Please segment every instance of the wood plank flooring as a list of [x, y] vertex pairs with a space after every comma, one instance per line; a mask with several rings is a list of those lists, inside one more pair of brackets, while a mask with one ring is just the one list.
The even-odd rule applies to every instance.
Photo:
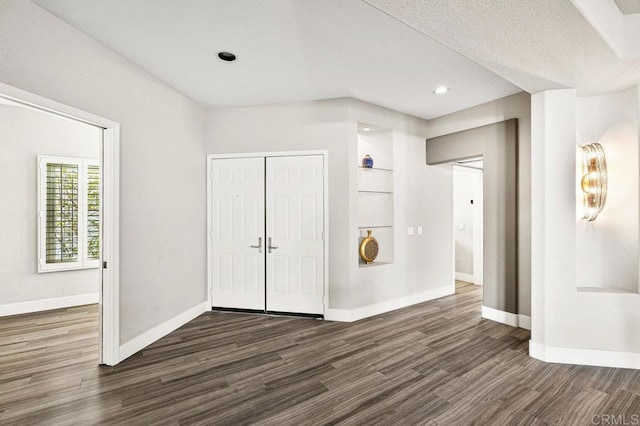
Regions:
[[626, 416], [627, 421], [640, 414], [640, 372], [631, 370], [546, 364], [527, 356], [529, 332], [480, 318], [481, 290], [465, 287], [462, 293], [349, 324], [316, 320], [208, 312], [115, 367], [97, 367], [97, 306], [82, 307], [0, 319], [0, 425], [106, 424], [111, 425], [316, 425], [337, 424], [360, 425], [465, 425], [469, 424], [590, 425], [596, 415]]
[[462, 294], [471, 291], [481, 291], [481, 287], [465, 281], [456, 280], [455, 283], [455, 294]]

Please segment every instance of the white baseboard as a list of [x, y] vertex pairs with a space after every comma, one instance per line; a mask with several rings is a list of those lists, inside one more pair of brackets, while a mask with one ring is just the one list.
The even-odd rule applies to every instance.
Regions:
[[472, 274], [468, 274], [459, 272], [455, 272], [455, 279], [458, 280], [471, 283], [474, 283], [474, 277]]
[[585, 349], [566, 348], [545, 346], [530, 340], [529, 345], [529, 355], [534, 358], [538, 359], [545, 362], [567, 364], [584, 365], [606, 367], [636, 369], [640, 369], [640, 353]]
[[531, 320], [530, 316], [523, 315], [511, 313], [483, 306], [482, 305], [482, 317], [487, 319], [505, 324], [515, 327], [523, 328], [529, 330], [531, 329]]
[[455, 294], [455, 286], [447, 286], [416, 294], [376, 304], [361, 307], [353, 309], [338, 309], [328, 308], [325, 313], [325, 320], [347, 322], [354, 322], [365, 318], [399, 309], [416, 304], [446, 296]]
[[0, 317], [5, 316], [15, 315], [58, 309], [99, 303], [99, 293], [88, 293], [90, 294], [85, 294], [70, 296], [14, 303], [0, 305]]
[[180, 327], [202, 314], [210, 309], [208, 301], [205, 301], [150, 329], [129, 341], [121, 345], [119, 350], [120, 358], [120, 362], [141, 350]]
[[531, 330], [531, 318], [532, 317], [520, 314], [518, 315], [519, 321], [519, 327], [524, 329]]
[[509, 325], [514, 327], [518, 327], [519, 320], [517, 314], [510, 313], [508, 312], [495, 309], [484, 306], [482, 306], [482, 317], [490, 320]]

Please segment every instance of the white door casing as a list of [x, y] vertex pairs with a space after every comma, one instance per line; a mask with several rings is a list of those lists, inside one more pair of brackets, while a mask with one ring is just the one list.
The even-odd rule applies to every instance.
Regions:
[[100, 330], [99, 363], [113, 366], [120, 362], [119, 283], [120, 271], [119, 250], [119, 194], [120, 182], [119, 178], [120, 150], [120, 125], [116, 122], [63, 104], [12, 86], [0, 82], [0, 99], [6, 99], [29, 108], [98, 127], [103, 129], [101, 148], [101, 195], [100, 204], [101, 258], [102, 268], [99, 305]]
[[211, 159], [211, 190], [210, 194], [211, 236], [211, 273], [212, 305], [215, 307], [265, 310], [265, 251], [264, 178], [264, 157], [253, 158]]
[[483, 197], [483, 170], [477, 170], [476, 173], [477, 178], [475, 183], [476, 185], [476, 202], [474, 205], [473, 221], [474, 225], [473, 246], [474, 259], [473, 270], [474, 279], [473, 283], [477, 285], [483, 285], [483, 238], [484, 234], [483, 229], [483, 208], [484, 204]]
[[[327, 167], [327, 153], [323, 151], [293, 151], [295, 152], [231, 154], [208, 155], [209, 177], [208, 204], [208, 270], [211, 306], [215, 307], [258, 310], [262, 311], [316, 314], [322, 315], [328, 299], [327, 264], [328, 247], [326, 241], [328, 234], [327, 212], [328, 204], [326, 189], [327, 177], [323, 170]], [[263, 180], [262, 194], [270, 193], [274, 196], [271, 210], [264, 197], [262, 214], [264, 235], [262, 240], [263, 256], [263, 291], [273, 289], [270, 302], [269, 294], [263, 293], [265, 302], [251, 306], [241, 292], [227, 290], [224, 298], [220, 290], [220, 260], [216, 257], [221, 251], [221, 245], [216, 230], [218, 221], [224, 211], [218, 209], [217, 195], [221, 194], [219, 185], [223, 182], [216, 175], [222, 161], [239, 160], [239, 162], [227, 163], [230, 170], [247, 167], [246, 159], [263, 161], [263, 177], [269, 176], [275, 185], [270, 188]], [[279, 235], [271, 235], [271, 245], [277, 247], [267, 252], [266, 228]], [[233, 196], [240, 196], [240, 190], [229, 192]], [[287, 205], [286, 213], [280, 214], [283, 204]], [[267, 168], [267, 162], [272, 166], [272, 174]], [[227, 182], [232, 178], [226, 170]], [[286, 235], [281, 239], [281, 234], [286, 231]], [[282, 240], [281, 246], [275, 243]], [[287, 264], [286, 269], [280, 266]], [[316, 226], [310, 225], [312, 220]]]
[[324, 179], [323, 175], [324, 161], [322, 154], [321, 155], [269, 157], [266, 160], [266, 236], [267, 240], [266, 261], [267, 280], [266, 285], [267, 311], [282, 312], [317, 314], [324, 314]]

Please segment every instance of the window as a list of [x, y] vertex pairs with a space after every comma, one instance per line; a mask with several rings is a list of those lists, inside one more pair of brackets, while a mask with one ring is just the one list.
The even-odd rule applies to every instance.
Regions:
[[100, 251], [100, 173], [98, 161], [90, 159], [38, 156], [38, 208], [39, 212], [38, 229], [38, 273], [47, 272], [93, 268], [99, 267]]

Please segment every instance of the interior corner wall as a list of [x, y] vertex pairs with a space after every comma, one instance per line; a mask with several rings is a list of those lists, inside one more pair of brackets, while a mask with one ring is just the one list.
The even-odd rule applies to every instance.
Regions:
[[99, 160], [102, 131], [92, 126], [27, 108], [0, 104], [0, 191], [0, 222], [4, 225], [0, 229], [0, 306], [10, 304], [84, 295], [98, 296], [100, 276], [100, 268], [38, 273], [37, 232], [38, 211], [37, 156], [42, 155], [92, 159]]
[[[590, 235], [577, 236], [581, 226], [576, 215], [576, 142], [605, 142], [609, 169], [632, 167], [638, 175], [638, 154], [626, 159], [628, 146], [639, 146], [638, 130], [640, 98], [637, 87], [626, 91], [587, 98], [577, 98], [575, 90], [556, 90], [543, 92], [533, 95], [533, 163], [534, 189], [532, 193], [533, 209], [533, 294], [532, 343], [548, 348], [600, 351], [607, 354], [618, 352], [617, 365], [630, 365], [627, 361], [636, 360], [634, 367], [638, 368], [638, 357], [633, 355], [640, 353], [640, 335], [636, 332], [640, 321], [640, 297], [636, 291], [624, 291], [601, 282], [591, 283], [596, 288], [584, 288], [579, 279], [584, 262], [578, 242], [586, 243]], [[636, 176], [630, 176], [630, 184], [616, 179], [610, 185], [628, 186], [627, 190], [638, 192]], [[602, 365], [606, 361], [601, 356], [587, 358], [591, 364]], [[609, 250], [624, 249], [624, 244], [616, 248], [600, 240], [601, 248]], [[614, 243], [618, 236], [607, 228], [601, 237], [610, 237]], [[599, 266], [605, 269], [618, 268], [618, 263]], [[606, 141], [612, 134], [616, 134], [616, 141]], [[603, 214], [614, 205], [606, 205]], [[637, 242], [638, 234], [632, 236]]]
[[[349, 170], [350, 224], [348, 245], [350, 279], [348, 286], [333, 290], [333, 307], [340, 309], [355, 309], [400, 300], [425, 300], [433, 298], [433, 293], [441, 296], [454, 293], [454, 269], [452, 231], [452, 171], [450, 167], [424, 165], [425, 148], [424, 141], [427, 129], [427, 121], [358, 100], [349, 98]], [[392, 264], [369, 267], [359, 267], [358, 249], [360, 238], [357, 226], [358, 192], [358, 166], [363, 159], [358, 158], [357, 145], [358, 122], [393, 130], [393, 170], [394, 260]], [[422, 236], [416, 233], [418, 225], [423, 227]], [[408, 235], [408, 227], [413, 227], [414, 235]]]
[[120, 123], [120, 340], [123, 344], [206, 300], [206, 199], [206, 167], [204, 158], [205, 114], [202, 107], [70, 25], [28, 1], [18, 0], [4, 0], [0, 5], [0, 81], [7, 84]]
[[[329, 150], [329, 308], [350, 310], [423, 294], [434, 289], [453, 288], [453, 264], [451, 240], [451, 206], [441, 204], [451, 201], [446, 194], [451, 194], [451, 168], [425, 166], [423, 159], [426, 121], [353, 99], [330, 100], [251, 107], [213, 109], [208, 112], [207, 153], [216, 154], [318, 150]], [[393, 264], [366, 268], [358, 268], [357, 190], [358, 186], [357, 130], [358, 122], [369, 123], [394, 130], [394, 160], [395, 260]], [[424, 231], [422, 236], [406, 234], [407, 226], [423, 225]]]
[[[427, 121], [427, 138], [432, 138], [499, 122], [514, 118], [518, 118], [518, 218], [518, 292], [517, 310], [520, 315], [531, 315], [531, 166], [531, 95], [525, 92], [512, 95]], [[454, 238], [450, 234], [449, 239]]]

